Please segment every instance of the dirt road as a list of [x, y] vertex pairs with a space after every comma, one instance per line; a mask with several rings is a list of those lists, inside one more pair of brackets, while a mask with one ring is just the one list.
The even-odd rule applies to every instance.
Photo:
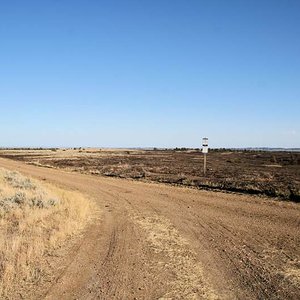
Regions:
[[300, 233], [300, 208], [299, 204], [242, 195], [203, 191], [146, 183], [78, 174], [27, 165], [23, 163], [0, 159], [0, 167], [17, 170], [22, 173], [70, 189], [77, 190], [94, 199], [100, 209], [100, 218], [91, 224], [78, 244], [62, 262], [54, 280], [45, 290], [35, 290], [33, 298], [59, 299], [186, 299], [300, 299]]

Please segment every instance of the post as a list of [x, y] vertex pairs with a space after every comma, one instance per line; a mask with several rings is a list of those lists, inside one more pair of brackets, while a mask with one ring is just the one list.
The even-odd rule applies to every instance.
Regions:
[[206, 165], [207, 161], [205, 160], [207, 160], [208, 146], [208, 138], [203, 138], [202, 145], [202, 152], [204, 156], [204, 167], [203, 165], [204, 176], [206, 176]]
[[206, 153], [204, 153], [204, 177], [206, 174]]

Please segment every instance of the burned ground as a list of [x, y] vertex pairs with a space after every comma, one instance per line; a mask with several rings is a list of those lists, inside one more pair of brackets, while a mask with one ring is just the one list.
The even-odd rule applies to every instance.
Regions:
[[212, 151], [208, 154], [207, 171], [206, 177], [203, 173], [203, 155], [199, 151], [193, 150], [176, 151], [172, 150], [130, 150], [88, 149], [66, 150], [60, 149], [56, 151], [50, 150], [1, 150], [0, 156], [11, 159], [24, 161], [32, 164], [70, 170], [90, 174], [159, 182], [189, 186], [200, 188], [214, 189], [246, 193], [267, 195], [273, 197], [278, 197], [300, 202], [300, 152], [244, 151], [230, 151], [226, 150]]

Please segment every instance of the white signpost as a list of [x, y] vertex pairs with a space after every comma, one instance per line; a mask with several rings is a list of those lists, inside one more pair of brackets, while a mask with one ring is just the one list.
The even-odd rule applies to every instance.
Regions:
[[202, 152], [204, 156], [204, 175], [206, 175], [206, 156], [208, 152], [208, 138], [203, 138], [202, 143]]

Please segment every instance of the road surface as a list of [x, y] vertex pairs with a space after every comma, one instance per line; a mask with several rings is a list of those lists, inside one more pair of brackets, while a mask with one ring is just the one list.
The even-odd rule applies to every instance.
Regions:
[[60, 299], [300, 299], [300, 255], [299, 244], [300, 208], [299, 204], [243, 195], [204, 191], [119, 179], [99, 177], [28, 165], [10, 160], [0, 159], [0, 166], [34, 177], [67, 189], [77, 190], [94, 200], [99, 208], [99, 217], [88, 227], [75, 248], [61, 262], [54, 281], [43, 290], [37, 289], [32, 292], [31, 298]]

